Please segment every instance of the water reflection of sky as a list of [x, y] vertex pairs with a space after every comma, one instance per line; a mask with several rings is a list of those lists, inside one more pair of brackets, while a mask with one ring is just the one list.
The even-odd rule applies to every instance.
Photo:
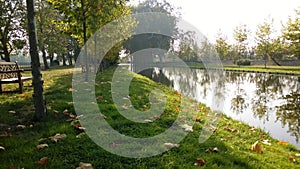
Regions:
[[[194, 70], [193, 75], [185, 74], [183, 69], [175, 68], [163, 69], [161, 76], [168, 77], [163, 79], [169, 79], [171, 86], [175, 89], [196, 99], [200, 102], [204, 103], [213, 109], [221, 111], [227, 115], [237, 120], [243, 121], [251, 126], [259, 127], [270, 133], [274, 138], [292, 143], [300, 148], [300, 143], [296, 143], [300, 133], [300, 117], [299, 108], [297, 111], [297, 105], [291, 106], [295, 108], [291, 110], [284, 110], [285, 106], [286, 105], [290, 106], [294, 104], [299, 104], [300, 96], [296, 95], [300, 93], [300, 77], [280, 76], [265, 74], [244, 73], [228, 72], [224, 73], [224, 78], [220, 80], [213, 73], [209, 75], [202, 70]], [[298, 97], [298, 101], [289, 101], [284, 96]], [[284, 108], [280, 112], [278, 108], [280, 106]], [[157, 70], [156, 74], [160, 72]]]

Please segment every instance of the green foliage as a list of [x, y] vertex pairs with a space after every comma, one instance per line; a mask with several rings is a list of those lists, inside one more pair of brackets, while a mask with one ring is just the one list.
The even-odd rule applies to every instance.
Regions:
[[165, 0], [164, 1], [152, 0], [147, 0], [143, 2], [132, 8], [132, 14], [136, 14], [148, 12], [157, 12], [166, 14], [168, 17], [167, 19], [163, 18], [159, 18], [159, 15], [155, 16], [149, 17], [144, 18], [144, 20], [139, 20], [139, 23], [137, 23], [137, 26], [141, 25], [146, 28], [152, 27], [154, 25], [159, 25], [160, 31], [166, 34], [171, 35], [171, 37], [166, 35], [150, 33], [135, 35], [126, 41], [125, 40], [124, 46], [130, 54], [143, 49], [153, 48], [157, 48], [164, 49], [168, 51], [173, 43], [172, 40], [178, 33], [178, 31], [176, 28], [177, 17], [176, 9], [169, 3]]
[[297, 56], [299, 60], [300, 58], [300, 9], [299, 9], [297, 10], [296, 11], [296, 15], [294, 19], [293, 19], [290, 17], [287, 23], [283, 28], [283, 36], [287, 41], [288, 47], [289, 49], [296, 58]]
[[237, 65], [246, 66], [250, 66], [251, 65], [251, 61], [247, 59], [241, 59], [237, 61]]
[[[48, 0], [52, 7], [58, 10], [61, 15], [61, 19], [55, 20], [54, 24], [60, 28], [66, 35], [70, 36], [78, 41], [78, 44], [81, 48], [87, 41], [98, 29], [120, 17], [130, 14], [130, 8], [125, 3], [129, 0], [95, 0], [91, 1], [85, 0]], [[115, 47], [104, 58], [110, 62], [115, 62], [119, 58], [118, 54], [122, 47], [121, 43], [116, 43]], [[122, 32], [117, 32], [113, 35], [123, 37], [119, 34], [128, 34], [128, 28], [124, 28]], [[99, 55], [101, 51], [97, 51], [95, 48], [94, 56]], [[133, 27], [129, 24], [128, 24], [130, 28]], [[96, 39], [100, 39], [97, 36]], [[101, 47], [98, 48], [101, 50]]]
[[229, 58], [230, 48], [231, 47], [227, 42], [225, 37], [222, 37], [221, 32], [218, 36], [218, 38], [216, 40], [215, 44], [215, 48], [219, 56], [220, 57], [224, 59], [227, 58]]
[[242, 58], [247, 56], [247, 48], [248, 42], [247, 42], [250, 31], [247, 27], [246, 25], [239, 25], [234, 29], [234, 33], [233, 35], [236, 42], [236, 46], [235, 44], [234, 48], [237, 52], [238, 56], [235, 57], [239, 58], [243, 57]]
[[13, 50], [16, 49], [22, 49], [25, 45], [26, 39], [25, 41], [24, 35], [25, 37], [25, 25], [24, 27], [25, 20], [24, 16], [26, 16], [25, 13], [25, 8], [24, 1], [22, 0], [6, 1], [8, 0], [1, 0], [0, 7], [0, 18], [1, 16], [0, 25], [1, 29], [0, 32], [0, 53], [1, 59], [8, 61], [10, 61], [9, 57]]

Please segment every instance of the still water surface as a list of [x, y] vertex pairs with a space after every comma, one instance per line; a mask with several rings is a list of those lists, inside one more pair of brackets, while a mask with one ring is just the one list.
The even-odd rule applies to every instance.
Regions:
[[198, 69], [194, 69], [191, 75], [185, 68], [165, 68], [161, 69], [156, 68], [152, 69], [149, 69], [140, 73], [154, 80], [165, 84], [182, 93], [194, 98], [198, 101], [203, 103], [215, 110], [221, 111], [234, 119], [242, 121], [252, 126], [261, 128], [268, 132], [275, 138], [283, 141], [287, 141], [295, 145], [300, 148], [299, 138], [300, 134], [300, 76], [289, 76], [273, 75], [261, 73], [249, 73], [227, 72], [221, 72], [221, 76], [220, 76], [212, 71], [207, 71]]

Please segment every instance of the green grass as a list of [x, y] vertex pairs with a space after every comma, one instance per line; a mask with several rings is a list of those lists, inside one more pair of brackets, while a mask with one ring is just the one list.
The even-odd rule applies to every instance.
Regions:
[[230, 65], [232, 66], [227, 65], [223, 67], [225, 68], [223, 69], [228, 70], [246, 70], [250, 71], [267, 72], [280, 73], [295, 74], [300, 75], [300, 67], [298, 66], [267, 66], [265, 69], [265, 67], [261, 65], [262, 66], [240, 66]]
[[[224, 70], [228, 70], [228, 71], [232, 70], [235, 71], [239, 70], [244, 71], [249, 71], [271, 73], [289, 74], [293, 74], [300, 75], [300, 66], [267, 66], [266, 69], [264, 65], [240, 66], [236, 65], [223, 65]], [[187, 65], [192, 68], [197, 68], [202, 69], [206, 67], [204, 66], [211, 67], [217, 67], [213, 65], [205, 65], [205, 66], [201, 63], [192, 62], [188, 62]]]
[[[67, 109], [69, 113], [75, 114], [72, 97], [72, 69], [55, 69], [43, 72], [43, 77], [45, 81], [45, 96], [49, 113], [47, 121], [38, 123], [31, 121], [34, 112], [32, 104], [32, 88], [29, 83], [25, 83], [25, 91], [23, 94], [13, 93], [0, 94], [0, 146], [5, 147], [5, 151], [0, 151], [0, 168], [8, 168], [13, 165], [16, 168], [76, 168], [80, 162], [91, 163], [94, 168], [187, 168], [267, 168], [300, 168], [300, 158], [294, 155], [299, 152], [293, 145], [284, 145], [278, 144], [278, 140], [273, 139], [266, 133], [259, 129], [251, 130], [251, 127], [240, 122], [231, 119], [223, 115], [219, 117], [219, 122], [217, 128], [211, 137], [205, 142], [201, 144], [197, 141], [209, 110], [205, 105], [200, 104], [199, 112], [186, 112], [192, 114], [197, 114], [200, 118], [193, 127], [194, 131], [188, 134], [180, 144], [179, 148], [174, 148], [162, 154], [148, 158], [134, 158], [134, 159], [122, 157], [112, 154], [103, 149], [96, 144], [86, 135], [79, 138], [75, 137], [82, 132], [76, 129], [62, 112]], [[161, 84], [156, 83], [137, 74], [130, 85], [130, 98], [135, 108], [144, 111], [150, 107], [148, 95], [155, 88], [159, 88], [165, 92], [167, 96], [167, 105], [161, 118], [152, 123], [146, 124], [138, 124], [130, 121], [119, 114], [113, 104], [110, 91], [112, 75], [115, 69], [111, 68], [100, 74], [96, 77], [96, 95], [98, 104], [107, 121], [113, 128], [126, 135], [136, 137], [147, 137], [156, 135], [168, 129], [178, 115], [178, 108], [181, 97], [180, 93], [174, 91]], [[36, 147], [39, 143], [39, 138], [47, 138], [57, 133], [66, 134], [66, 138], [54, 143], [49, 140], [44, 141], [41, 143], [47, 143], [50, 147], [40, 150]], [[255, 141], [269, 139], [272, 146], [264, 145], [262, 154], [251, 151], [251, 146]], [[40, 166], [35, 163], [42, 157], [49, 157], [49, 162], [44, 166]], [[200, 157], [207, 162], [204, 166], [194, 166], [195, 160]], [[208, 148], [213, 148], [218, 146], [219, 152], [205, 153]], [[20, 124], [27, 125], [26, 129], [22, 129], [15, 127]], [[5, 90], [18, 88], [13, 85], [7, 85]], [[288, 159], [293, 156], [297, 162], [292, 162]], [[54, 114], [53, 111], [59, 111], [58, 115]], [[8, 113], [13, 110], [17, 113]]]

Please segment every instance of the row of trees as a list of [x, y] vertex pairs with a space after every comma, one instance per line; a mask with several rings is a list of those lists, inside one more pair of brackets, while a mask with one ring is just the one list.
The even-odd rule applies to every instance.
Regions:
[[[50, 63], [52, 63], [55, 56], [62, 59], [64, 64], [68, 60], [71, 65], [73, 60], [80, 54], [80, 49], [90, 36], [102, 26], [119, 17], [131, 13], [130, 7], [126, 3], [130, 0], [46, 0], [35, 0], [35, 16], [37, 32], [39, 52], [41, 53], [46, 68], [48, 68], [47, 59], [50, 58]], [[10, 56], [15, 54], [16, 51], [22, 50], [24, 55], [28, 53], [28, 49], [26, 3], [22, 0], [9, 1], [1, 0], [0, 12], [1, 18], [0, 24], [1, 28], [0, 37], [0, 55], [2, 60], [10, 61]], [[110, 58], [113, 60], [118, 60], [115, 58]], [[116, 51], [111, 53], [115, 55]]]
[[261, 58], [265, 60], [271, 60], [279, 66], [278, 60], [288, 57], [291, 57], [296, 59], [300, 59], [300, 10], [298, 9], [294, 18], [290, 17], [285, 25], [282, 26], [281, 34], [276, 35], [273, 26], [273, 19], [266, 20], [262, 23], [257, 26], [257, 30], [255, 32], [255, 45], [250, 48], [248, 43], [250, 32], [246, 25], [241, 25], [237, 26], [234, 30], [233, 36], [236, 44], [229, 44], [226, 37], [220, 33], [219, 33], [217, 38], [215, 42], [215, 47], [219, 56], [223, 59], [231, 59], [235, 61], [242, 59], [248, 59]]

